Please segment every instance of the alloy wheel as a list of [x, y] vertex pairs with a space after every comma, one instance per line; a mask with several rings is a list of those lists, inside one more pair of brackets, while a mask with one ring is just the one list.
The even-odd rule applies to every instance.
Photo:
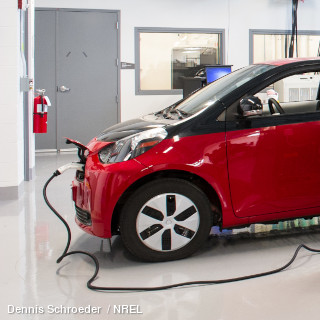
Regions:
[[187, 245], [194, 237], [198, 230], [200, 222], [200, 216], [196, 205], [188, 197], [175, 193], [164, 193], [154, 197], [145, 203], [137, 215], [136, 226], [137, 233], [143, 244], [153, 250], [160, 252], [177, 250]]

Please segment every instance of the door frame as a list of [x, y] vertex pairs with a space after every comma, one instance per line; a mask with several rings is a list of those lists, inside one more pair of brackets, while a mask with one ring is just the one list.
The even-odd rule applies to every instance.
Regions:
[[[121, 94], [120, 73], [121, 69], [120, 56], [120, 10], [96, 9], [88, 9], [66, 8], [42, 7], [35, 7], [35, 11], [51, 11], [58, 12], [56, 11], [73, 12], [90, 12], [111, 13], [115, 13], [117, 16], [117, 27], [116, 25], [117, 31], [117, 57], [115, 62], [117, 66], [117, 98], [116, 102], [117, 106], [117, 122], [119, 123], [121, 119]], [[55, 28], [55, 48], [57, 44], [57, 29], [58, 27], [56, 23]], [[58, 147], [57, 142], [58, 142], [57, 121], [56, 123], [56, 147]], [[57, 89], [55, 89], [55, 97], [57, 102]], [[55, 54], [55, 65], [57, 65], [57, 57]], [[56, 80], [57, 78], [57, 74], [55, 74], [55, 83], [57, 84]], [[26, 124], [27, 119], [26, 115], [24, 120]], [[57, 120], [57, 111], [56, 113], [56, 122]]]

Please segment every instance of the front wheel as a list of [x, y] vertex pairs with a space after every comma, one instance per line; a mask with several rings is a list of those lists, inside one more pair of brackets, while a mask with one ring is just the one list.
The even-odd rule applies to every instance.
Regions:
[[210, 204], [206, 196], [198, 187], [187, 181], [176, 179], [169, 178], [151, 182], [137, 189], [127, 200], [122, 210], [120, 222], [120, 229], [123, 242], [127, 249], [133, 254], [142, 260], [153, 261], [166, 261], [180, 259], [184, 258], [194, 253], [204, 243], [208, 236], [212, 225], [212, 221]]

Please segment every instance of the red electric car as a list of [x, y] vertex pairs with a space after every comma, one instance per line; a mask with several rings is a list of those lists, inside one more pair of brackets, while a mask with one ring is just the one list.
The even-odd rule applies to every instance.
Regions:
[[125, 248], [141, 259], [151, 261], [164, 261], [184, 258], [193, 253], [205, 242], [213, 225], [223, 229], [246, 226], [256, 223], [267, 223], [296, 218], [320, 215], [320, 96], [319, 85], [320, 59], [291, 59], [251, 65], [236, 71], [219, 79], [188, 97], [158, 112], [108, 128], [86, 146], [78, 145], [80, 158], [84, 166], [84, 171], [77, 171], [72, 189], [76, 212], [76, 222], [84, 231], [102, 238], [109, 238], [116, 234], [121, 234]]

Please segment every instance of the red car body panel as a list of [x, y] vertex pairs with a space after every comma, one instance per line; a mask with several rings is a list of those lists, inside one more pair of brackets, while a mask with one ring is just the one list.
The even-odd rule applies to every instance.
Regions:
[[[73, 180], [73, 199], [76, 205], [86, 211], [91, 212], [92, 226], [86, 226], [76, 220], [77, 224], [87, 232], [100, 237], [105, 238], [111, 237], [111, 222], [114, 209], [122, 194], [135, 182], [145, 176], [155, 172], [175, 170], [192, 173], [204, 179], [214, 188], [218, 195], [222, 206], [222, 209], [226, 216], [224, 223], [225, 227], [234, 225], [239, 223], [239, 219], [235, 219], [232, 209], [229, 188], [226, 154], [225, 133], [215, 133], [206, 135], [190, 137], [167, 139], [163, 141], [158, 145], [135, 159], [127, 161], [124, 167], [123, 163], [106, 164], [102, 164], [99, 160], [97, 153], [91, 156], [86, 163], [84, 182]], [[242, 219], [243, 223], [247, 223], [248, 219]]]
[[[77, 224], [87, 232], [103, 238], [111, 237], [111, 220], [115, 207], [121, 196], [133, 183], [147, 175], [155, 172], [172, 170], [185, 171], [196, 175], [208, 182], [217, 193], [222, 207], [223, 219], [222, 227], [226, 228], [269, 220], [276, 220], [315, 214], [319, 212], [320, 202], [320, 185], [316, 182], [320, 181], [320, 156], [320, 140], [309, 138], [320, 135], [320, 122], [286, 126], [259, 128], [259, 129], [228, 132], [226, 141], [225, 133], [219, 133], [165, 140], [160, 144], [138, 158], [127, 161], [124, 167], [123, 163], [107, 164], [101, 164], [96, 153], [86, 163], [85, 178], [84, 182], [73, 181], [73, 199], [78, 207], [91, 213], [92, 227], [86, 226], [76, 220]], [[301, 147], [301, 152], [296, 152], [296, 146]]]
[[74, 180], [72, 185], [73, 193], [73, 199], [76, 205], [82, 209], [91, 213], [92, 226], [86, 226], [76, 219], [77, 224], [87, 232], [96, 236], [104, 238], [108, 238], [112, 236], [111, 229], [111, 222], [114, 209], [119, 199], [126, 189], [137, 180], [146, 175], [149, 170], [134, 159], [127, 161], [125, 166], [121, 163], [117, 163], [109, 165], [105, 165], [100, 163], [97, 152], [88, 159], [86, 165], [85, 174], [85, 178], [83, 182]]
[[314, 137], [320, 136], [320, 122], [311, 122], [236, 131], [227, 133], [227, 147], [230, 187], [235, 215], [239, 217], [253, 217], [259, 215], [264, 215], [263, 219], [269, 219], [265, 216], [273, 214], [275, 219], [282, 219], [293, 214], [288, 211], [298, 211], [302, 209], [320, 208], [320, 156], [320, 140]]
[[152, 163], [149, 169], [153, 172], [168, 170], [175, 170], [188, 172], [198, 176], [208, 182], [217, 193], [224, 213], [225, 213], [224, 226], [232, 225], [235, 223], [232, 208], [229, 187], [226, 155], [225, 132], [180, 138], [168, 139], [164, 141], [159, 145], [137, 159], [143, 164]]

